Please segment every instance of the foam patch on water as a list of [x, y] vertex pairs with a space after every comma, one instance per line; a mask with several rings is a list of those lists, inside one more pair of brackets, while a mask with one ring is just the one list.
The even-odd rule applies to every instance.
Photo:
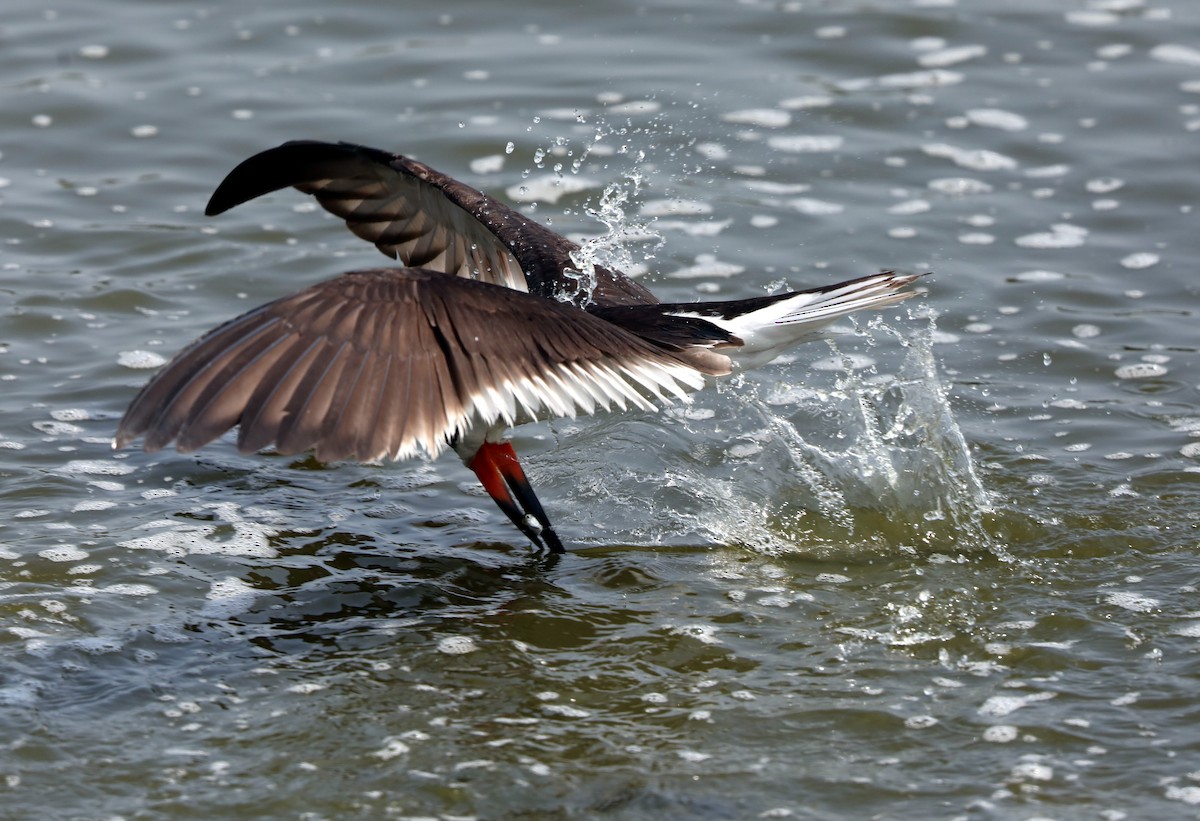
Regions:
[[843, 147], [844, 137], [837, 135], [804, 135], [784, 136], [769, 137], [767, 142], [770, 147], [780, 151], [791, 153], [817, 153], [838, 151]]
[[138, 350], [118, 352], [117, 363], [122, 366], [133, 369], [149, 369], [161, 367], [167, 360], [161, 355], [153, 352]]
[[76, 562], [88, 558], [89, 553], [77, 547], [71, 546], [61, 546], [63, 547], [50, 548], [39, 551], [38, 556], [54, 562]]
[[1017, 162], [1012, 158], [993, 151], [978, 149], [964, 149], [944, 143], [934, 143], [921, 146], [923, 151], [929, 156], [948, 159], [957, 165], [973, 170], [987, 171], [1004, 170], [1011, 170], [1017, 168]]
[[813, 198], [795, 198], [787, 201], [788, 207], [803, 214], [813, 216], [823, 216], [840, 214], [845, 210], [843, 205]]
[[979, 58], [987, 54], [987, 47], [977, 44], [968, 45], [927, 52], [919, 56], [917, 62], [924, 68], [941, 68]]
[[876, 87], [897, 90], [924, 88], [931, 88], [959, 84], [965, 79], [962, 73], [939, 68], [929, 70], [883, 75], [876, 78], [858, 78], [839, 82], [836, 86], [845, 91], [852, 92]]
[[1059, 272], [1040, 269], [1036, 269], [1019, 273], [1012, 278], [1014, 281], [1037, 283], [1054, 281], [1064, 279], [1065, 275]]
[[49, 436], [76, 436], [85, 432], [85, 428], [68, 422], [58, 421], [39, 420], [32, 423], [32, 427], [40, 432]]
[[529, 203], [544, 202], [552, 204], [556, 203], [564, 197], [586, 191], [603, 187], [599, 182], [579, 175], [558, 175], [550, 174], [530, 179], [506, 189], [506, 194], [514, 201], [520, 203]]
[[115, 460], [72, 460], [55, 470], [56, 473], [71, 476], [89, 476], [98, 475], [117, 476], [130, 474], [137, 470], [135, 466]]
[[[166, 529], [162, 532], [118, 542], [118, 546], [128, 549], [158, 551], [172, 557], [180, 558], [190, 555], [217, 554], [231, 556], [273, 558], [279, 555], [268, 539], [279, 532], [273, 527], [259, 523], [245, 521], [233, 503], [216, 503], [203, 506], [214, 511], [226, 525], [181, 523], [171, 520], [159, 520], [142, 525], [140, 529]], [[232, 529], [232, 534], [224, 538], [224, 533]]]
[[913, 199], [897, 203], [888, 207], [888, 213], [903, 216], [920, 214], [930, 211], [932, 206], [927, 200], [921, 199]]
[[1007, 131], [1021, 131], [1027, 129], [1029, 124], [1027, 119], [1019, 114], [1005, 110], [992, 108], [979, 108], [966, 111], [965, 115], [969, 122], [979, 126], [995, 128]]
[[213, 582], [205, 596], [206, 602], [201, 611], [202, 615], [209, 618], [224, 620], [245, 612], [250, 608], [261, 593], [236, 577], [227, 577]]
[[992, 185], [977, 179], [966, 177], [953, 177], [930, 180], [926, 186], [931, 190], [946, 195], [958, 197], [976, 194], [990, 193], [994, 190]]
[[712, 277], [727, 278], [743, 272], [746, 268], [739, 264], [720, 261], [713, 254], [701, 254], [696, 257], [695, 264], [672, 272], [667, 276], [677, 279], [690, 279]]
[[1169, 372], [1166, 366], [1158, 363], [1148, 362], [1140, 362], [1118, 367], [1114, 372], [1118, 379], [1133, 380], [1163, 377]]
[[978, 711], [981, 715], [992, 717], [1004, 717], [1018, 710], [1037, 702], [1053, 699], [1056, 694], [1052, 692], [1039, 692], [1025, 695], [999, 695], [989, 697], [980, 707]]
[[1175, 44], [1162, 44], [1152, 48], [1149, 52], [1150, 57], [1163, 62], [1194, 67], [1200, 67], [1200, 49], [1190, 46]]
[[1015, 242], [1019, 247], [1042, 249], [1054, 249], [1075, 248], [1083, 245], [1089, 232], [1086, 228], [1065, 223], [1060, 223], [1051, 226], [1051, 231], [1029, 234], [1016, 238]]
[[990, 726], [984, 730], [982, 736], [984, 740], [993, 743], [1009, 743], [1015, 740], [1019, 734], [1018, 728], [1012, 725], [1001, 724]]
[[451, 636], [442, 638], [438, 641], [437, 648], [438, 652], [450, 655], [463, 655], [474, 652], [479, 649], [474, 639], [468, 636]]
[[738, 124], [746, 124], [769, 128], [777, 128], [789, 125], [791, 121], [791, 115], [785, 111], [774, 109], [745, 109], [726, 113], [720, 116], [723, 121]]
[[833, 105], [834, 101], [832, 97], [821, 95], [807, 95], [790, 98], [780, 101], [779, 106], [784, 109], [791, 110], [814, 108], [827, 107]]
[[1160, 600], [1126, 591], [1113, 591], [1105, 594], [1104, 599], [1106, 603], [1133, 612], [1151, 612], [1158, 609], [1161, 605]]
[[1120, 264], [1127, 269], [1138, 270], [1151, 267], [1159, 263], [1160, 259], [1159, 255], [1149, 252], [1141, 252], [1128, 255], [1124, 257], [1120, 260]]

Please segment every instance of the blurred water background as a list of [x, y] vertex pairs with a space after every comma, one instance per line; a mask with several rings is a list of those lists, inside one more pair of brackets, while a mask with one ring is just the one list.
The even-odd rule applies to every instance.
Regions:
[[[9, 7], [0, 23], [0, 310], [0, 817], [13, 819], [694, 818], [1175, 818], [1200, 816], [1200, 562], [1200, 414], [1196, 259], [1200, 254], [1200, 5], [1182, 0], [839, 0], [439, 3], [67, 2]], [[406, 153], [518, 205], [639, 274], [663, 299], [740, 298], [890, 269], [931, 272], [923, 299], [843, 325], [847, 333], [672, 409], [530, 426], [516, 432], [517, 447], [571, 553], [556, 563], [535, 556], [451, 455], [431, 464], [323, 466], [308, 458], [240, 457], [227, 439], [192, 455], [109, 449], [117, 418], [154, 367], [204, 330], [259, 303], [382, 258], [296, 192], [281, 192], [210, 220], [201, 211], [218, 179], [249, 154], [293, 138], [342, 139]]]

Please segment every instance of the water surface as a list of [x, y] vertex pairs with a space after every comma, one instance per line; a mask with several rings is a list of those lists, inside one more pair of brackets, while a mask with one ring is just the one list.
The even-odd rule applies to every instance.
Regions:
[[[1184, 2], [839, 2], [447, 3], [416, 11], [376, 2], [219, 5], [72, 2], [6, 14], [0, 61], [7, 127], [0, 145], [4, 332], [0, 340], [0, 559], [0, 816], [81, 818], [1177, 818], [1200, 814], [1200, 734], [1196, 729], [1200, 382], [1196, 332], [1200, 10]], [[890, 269], [933, 272], [922, 300], [844, 325], [847, 333], [673, 408], [520, 428], [515, 442], [571, 553], [558, 562], [535, 557], [455, 459], [362, 467], [237, 452], [228, 439], [190, 455], [109, 449], [117, 418], [154, 367], [207, 328], [268, 299], [381, 258], [295, 192], [281, 192], [211, 220], [201, 215], [215, 182], [246, 155], [291, 138], [344, 139], [403, 152], [508, 200], [638, 273], [664, 300], [739, 298]]]

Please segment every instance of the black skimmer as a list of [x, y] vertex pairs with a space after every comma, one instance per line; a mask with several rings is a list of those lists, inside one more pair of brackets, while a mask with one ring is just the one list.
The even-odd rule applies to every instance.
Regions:
[[799, 342], [815, 338], [834, 320], [857, 310], [886, 307], [909, 297], [916, 276], [886, 272], [807, 290], [729, 301], [666, 304], [622, 272], [576, 262], [577, 244], [474, 189], [406, 156], [346, 143], [295, 141], [257, 154], [238, 165], [216, 189], [205, 210], [209, 217], [289, 185], [305, 193], [402, 266], [351, 271], [249, 311], [207, 333], [178, 354], [137, 394], [120, 423], [112, 444], [119, 449], [142, 434], [150, 452], [174, 442], [180, 452], [192, 451], [239, 425], [238, 450], [251, 453], [272, 445], [283, 455], [314, 449], [319, 460], [397, 460], [454, 448], [507, 517], [536, 547], [560, 554], [564, 549], [505, 436], [507, 428], [530, 421], [627, 407], [651, 408], [704, 386], [705, 378], [764, 364]]

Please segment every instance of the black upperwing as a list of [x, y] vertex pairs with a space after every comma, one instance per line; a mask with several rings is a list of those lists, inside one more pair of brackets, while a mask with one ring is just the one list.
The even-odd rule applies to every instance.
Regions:
[[[256, 197], [289, 186], [314, 196], [324, 209], [344, 219], [352, 231], [407, 267], [418, 267], [487, 282], [581, 305], [590, 301], [578, 292], [581, 278], [564, 273], [576, 267], [570, 255], [580, 246], [477, 190], [406, 156], [343, 142], [293, 141], [259, 153], [242, 162], [222, 181], [208, 203], [206, 215], [216, 215]], [[653, 303], [658, 301], [648, 289], [618, 272], [597, 266], [591, 303], [603, 306]]]

